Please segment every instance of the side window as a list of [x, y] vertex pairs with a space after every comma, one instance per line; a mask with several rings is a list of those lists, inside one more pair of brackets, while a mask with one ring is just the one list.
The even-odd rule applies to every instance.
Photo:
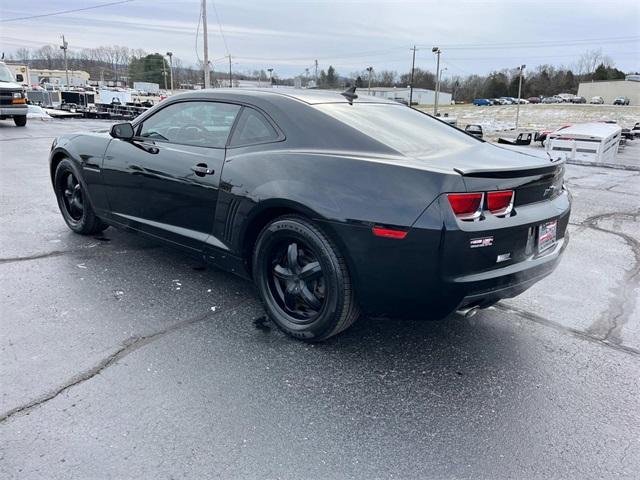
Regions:
[[277, 140], [279, 136], [273, 127], [260, 112], [251, 108], [245, 107], [240, 117], [230, 143], [231, 146], [236, 146], [267, 142]]
[[173, 104], [164, 108], [145, 120], [139, 129], [138, 136], [154, 140], [166, 141], [172, 143], [206, 147], [224, 148], [226, 144], [231, 128], [240, 109], [238, 105], [214, 102], [191, 101]]

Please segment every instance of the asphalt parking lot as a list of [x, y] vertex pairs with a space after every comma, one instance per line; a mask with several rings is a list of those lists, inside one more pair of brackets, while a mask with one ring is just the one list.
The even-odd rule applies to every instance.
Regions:
[[50, 183], [46, 160], [53, 137], [63, 132], [107, 126], [95, 120], [31, 121], [21, 130], [8, 121], [0, 124], [0, 278], [1, 286], [0, 385], [0, 477], [22, 479], [247, 478], [637, 478], [640, 462], [640, 172], [568, 165], [567, 181], [574, 195], [570, 245], [557, 272], [522, 295], [467, 319], [455, 316], [439, 323], [362, 318], [350, 331], [321, 345], [310, 345], [291, 340], [258, 319], [263, 314], [251, 284], [139, 236], [110, 229], [97, 238], [72, 235], [61, 218]]

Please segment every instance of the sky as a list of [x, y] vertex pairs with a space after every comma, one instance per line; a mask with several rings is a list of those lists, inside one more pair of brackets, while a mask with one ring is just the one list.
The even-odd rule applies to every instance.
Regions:
[[[309, 68], [313, 74], [314, 60], [318, 60], [320, 70], [333, 65], [340, 74], [348, 74], [371, 66], [376, 70], [408, 71], [411, 66], [411, 47], [417, 44], [416, 67], [435, 71], [435, 57], [431, 50], [434, 45], [440, 47], [443, 76], [481, 74], [525, 64], [530, 68], [542, 64], [573, 67], [583, 51], [600, 49], [623, 71], [640, 71], [640, 2], [632, 0], [521, 0], [367, 0], [208, 0], [209, 57], [214, 61], [214, 69], [228, 69], [226, 55], [231, 54], [234, 71], [243, 72], [271, 68], [282, 77], [299, 75]], [[0, 0], [0, 48], [7, 53], [22, 47], [34, 49], [46, 44], [59, 44], [64, 33], [71, 50], [106, 45], [121, 45], [143, 49], [150, 53], [171, 51], [186, 65], [195, 64], [202, 55], [202, 28], [196, 44], [200, 0], [135, 0], [105, 7], [45, 17], [16, 20], [11, 19], [94, 6], [116, 0]]]

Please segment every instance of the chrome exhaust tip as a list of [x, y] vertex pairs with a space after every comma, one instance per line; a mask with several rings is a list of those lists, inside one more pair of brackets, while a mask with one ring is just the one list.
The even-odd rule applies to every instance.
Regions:
[[470, 307], [457, 310], [457, 313], [465, 318], [470, 318], [472, 317], [480, 310], [478, 306], [472, 306], [474, 307]]

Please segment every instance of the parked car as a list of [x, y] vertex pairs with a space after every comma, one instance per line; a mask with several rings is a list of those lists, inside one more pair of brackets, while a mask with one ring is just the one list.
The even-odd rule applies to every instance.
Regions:
[[480, 106], [489, 106], [493, 104], [489, 99], [479, 98], [473, 100], [473, 105]]
[[613, 105], [629, 105], [630, 103], [630, 99], [627, 97], [623, 96], [619, 96], [614, 99]]
[[554, 97], [544, 97], [541, 99], [541, 103], [545, 104], [549, 104], [558, 103], [558, 100]]
[[567, 103], [571, 103], [576, 96], [577, 95], [566, 93], [561, 93], [554, 96], [562, 100], [562, 102]]
[[604, 104], [604, 99], [600, 96], [594, 96], [590, 99], [589, 103], [592, 104]]
[[467, 315], [524, 291], [556, 269], [569, 238], [565, 236], [571, 208], [570, 194], [564, 187], [564, 164], [488, 144], [419, 111], [390, 101], [364, 95], [358, 99], [353, 88], [342, 94], [325, 91], [256, 91], [241, 89], [200, 90], [172, 96], [129, 123], [114, 124], [108, 132], [68, 133], [55, 139], [49, 156], [49, 172], [62, 217], [72, 232], [93, 236], [111, 225], [139, 232], [183, 248], [210, 263], [253, 280], [270, 319], [287, 334], [306, 341], [320, 341], [347, 329], [360, 313], [441, 318], [456, 310]]
[[541, 102], [541, 98], [537, 96], [533, 96], [528, 98], [529, 103], [533, 104], [537, 104]]
[[500, 99], [494, 98], [490, 99], [489, 100], [491, 101], [492, 105], [502, 105], [502, 101], [501, 103]]
[[[27, 117], [28, 109], [26, 96], [23, 86], [17, 82], [12, 73], [4, 62], [0, 62], [0, 121], [11, 117], [17, 127], [24, 127], [27, 123]], [[18, 82], [22, 81], [19, 77]]]
[[572, 103], [581, 104], [586, 103], [586, 99], [584, 97], [580, 96], [575, 96], [571, 101]]

